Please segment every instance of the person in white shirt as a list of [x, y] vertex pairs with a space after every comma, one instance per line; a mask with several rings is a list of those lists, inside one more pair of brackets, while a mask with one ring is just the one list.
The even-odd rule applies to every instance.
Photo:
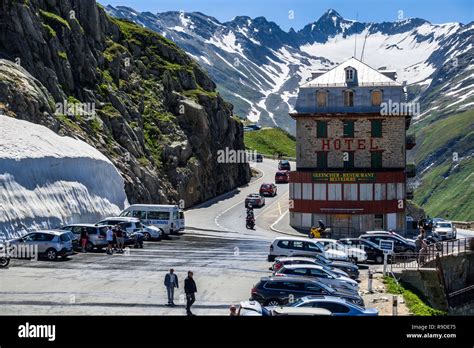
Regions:
[[114, 234], [113, 230], [111, 226], [108, 226], [108, 228], [106, 232], [106, 240], [108, 244], [107, 247], [106, 251], [109, 255], [113, 254], [113, 240]]

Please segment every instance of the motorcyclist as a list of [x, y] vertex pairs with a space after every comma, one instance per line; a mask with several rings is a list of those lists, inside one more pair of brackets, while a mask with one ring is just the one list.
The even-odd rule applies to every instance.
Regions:
[[320, 233], [324, 232], [326, 229], [326, 227], [322, 220], [319, 220], [318, 223]]
[[254, 212], [252, 204], [249, 203], [247, 207], [247, 219], [250, 218], [254, 218]]
[[310, 231], [310, 238], [320, 238], [320, 234], [319, 230], [316, 226], [312, 226], [311, 230]]

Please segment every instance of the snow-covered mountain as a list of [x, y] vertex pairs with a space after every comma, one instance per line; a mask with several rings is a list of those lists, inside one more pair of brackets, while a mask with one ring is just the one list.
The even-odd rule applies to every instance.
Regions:
[[13, 237], [25, 230], [59, 227], [61, 224], [87, 221], [94, 222], [105, 216], [116, 215], [128, 204], [124, 188], [124, 180], [111, 162], [97, 150], [83, 141], [69, 137], [61, 137], [46, 127], [29, 122], [5, 116], [0, 117], [0, 240]]
[[450, 112], [465, 108], [474, 103], [474, 95], [471, 86], [474, 80], [472, 72], [473, 39], [473, 23], [465, 24], [456, 23], [434, 24], [419, 18], [406, 19], [393, 22], [367, 23], [345, 19], [333, 10], [329, 10], [318, 19], [297, 32], [292, 29], [288, 32], [282, 30], [277, 24], [267, 21], [264, 17], [252, 18], [240, 16], [226, 23], [200, 13], [169, 12], [154, 14], [147, 12], [140, 13], [130, 8], [108, 6], [106, 9], [110, 15], [131, 20], [160, 33], [180, 46], [201, 65], [205, 67], [216, 82], [219, 90], [225, 99], [233, 103], [238, 116], [259, 122], [264, 125], [277, 126], [293, 132], [295, 127], [288, 115], [294, 104], [299, 84], [311, 76], [311, 71], [332, 67], [352, 56], [356, 47], [356, 56], [375, 68], [383, 68], [397, 71], [399, 81], [407, 81], [410, 99], [421, 101], [422, 116], [429, 116], [432, 109], [443, 113], [447, 107]]

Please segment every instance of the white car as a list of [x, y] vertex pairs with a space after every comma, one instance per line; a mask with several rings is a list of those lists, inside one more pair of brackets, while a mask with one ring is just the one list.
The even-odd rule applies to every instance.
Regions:
[[367, 254], [365, 250], [339, 243], [337, 240], [333, 239], [317, 238], [319, 239], [314, 239], [323, 245], [325, 249], [326, 254], [330, 256], [330, 253], [340, 252], [344, 252], [350, 260], [356, 263], [364, 262], [367, 261]]
[[274, 240], [271, 245], [268, 257], [268, 261], [273, 262], [276, 257], [307, 256], [322, 255], [332, 260], [343, 261], [348, 261], [349, 259], [347, 254], [342, 250], [338, 250], [330, 248], [325, 250], [324, 246], [318, 241], [321, 239], [313, 239], [301, 237], [293, 237], [289, 236], [287, 237], [279, 237]]
[[455, 227], [451, 221], [440, 221], [438, 222], [437, 222], [432, 231], [434, 236], [442, 240], [451, 239], [456, 239], [457, 233], [456, 227]]
[[111, 226], [120, 225], [123, 230], [129, 233], [138, 232], [142, 232], [145, 240], [157, 239], [155, 240], [162, 239], [163, 234], [163, 230], [155, 226], [149, 225], [144, 225], [138, 218], [128, 217], [109, 217], [102, 220], [95, 225], [98, 226]]

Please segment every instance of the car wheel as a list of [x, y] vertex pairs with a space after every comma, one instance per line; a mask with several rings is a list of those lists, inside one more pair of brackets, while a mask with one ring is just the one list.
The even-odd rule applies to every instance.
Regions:
[[407, 249], [404, 251], [404, 255], [405, 255], [409, 258], [414, 257], [415, 254], [413, 250], [409, 249]]
[[357, 265], [358, 259], [355, 257], [350, 257], [349, 259], [351, 260], [349, 261], [355, 265]]
[[271, 299], [267, 300], [265, 305], [268, 306], [279, 306], [281, 303], [281, 301], [277, 299]]
[[0, 268], [4, 268], [8, 266], [10, 261], [11, 260], [7, 257], [1, 257], [0, 260]]
[[375, 258], [375, 262], [378, 264], [382, 264], [384, 259], [383, 256], [379, 255], [378, 254]]
[[46, 251], [46, 256], [49, 261], [55, 261], [57, 258], [57, 252], [56, 250], [51, 248]]
[[144, 240], [147, 241], [151, 240], [151, 236], [150, 233], [146, 232], [144, 234]]
[[87, 241], [86, 247], [87, 248], [85, 248], [87, 252], [91, 252], [94, 248], [94, 245], [89, 241], [88, 243]]

